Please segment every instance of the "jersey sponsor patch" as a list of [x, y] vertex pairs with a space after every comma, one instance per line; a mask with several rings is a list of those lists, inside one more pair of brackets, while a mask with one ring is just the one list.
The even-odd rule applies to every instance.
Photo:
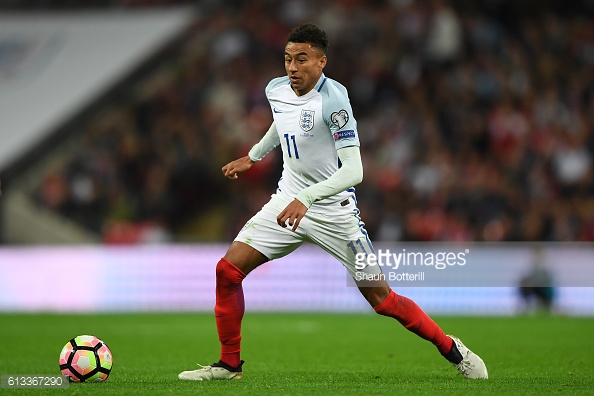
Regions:
[[314, 117], [315, 111], [311, 110], [302, 110], [299, 122], [301, 129], [307, 132], [313, 129], [314, 125]]
[[333, 134], [335, 142], [336, 141], [343, 139], [354, 138], [356, 137], [355, 132], [354, 130], [343, 130], [345, 131], [340, 131], [336, 132]]
[[346, 110], [344, 109], [341, 110], [337, 112], [333, 112], [330, 117], [333, 124], [337, 126], [339, 129], [344, 127], [347, 123], [349, 120], [349, 116]]

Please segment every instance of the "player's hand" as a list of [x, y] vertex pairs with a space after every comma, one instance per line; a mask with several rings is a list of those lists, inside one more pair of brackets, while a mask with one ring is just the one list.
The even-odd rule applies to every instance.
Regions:
[[255, 162], [251, 160], [249, 156], [246, 156], [239, 159], [233, 161], [224, 166], [222, 169], [224, 176], [230, 179], [238, 179], [238, 174], [246, 171], [251, 168], [251, 167]]
[[294, 199], [277, 217], [277, 223], [282, 227], [287, 227], [287, 219], [288, 221], [288, 225], [292, 227], [293, 233], [297, 228], [301, 220], [305, 215], [308, 209], [300, 200]]

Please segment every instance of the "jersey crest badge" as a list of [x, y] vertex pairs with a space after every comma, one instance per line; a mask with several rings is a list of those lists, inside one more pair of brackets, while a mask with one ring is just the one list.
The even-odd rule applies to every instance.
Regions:
[[314, 117], [315, 111], [311, 110], [302, 110], [299, 122], [301, 129], [307, 132], [313, 129], [314, 125]]

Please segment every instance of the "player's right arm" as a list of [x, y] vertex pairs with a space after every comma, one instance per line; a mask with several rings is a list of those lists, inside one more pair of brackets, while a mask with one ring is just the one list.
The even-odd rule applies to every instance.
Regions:
[[280, 144], [280, 140], [274, 121], [265, 135], [257, 144], [252, 147], [247, 156], [240, 158], [229, 163], [222, 168], [223, 175], [230, 179], [238, 179], [238, 174], [246, 171], [251, 168], [255, 162], [259, 161], [274, 148]]

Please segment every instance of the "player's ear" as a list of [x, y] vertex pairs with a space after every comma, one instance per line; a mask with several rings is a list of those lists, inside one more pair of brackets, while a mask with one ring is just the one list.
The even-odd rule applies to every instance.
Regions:
[[322, 70], [326, 65], [327, 61], [327, 59], [326, 54], [319, 58], [319, 65]]

